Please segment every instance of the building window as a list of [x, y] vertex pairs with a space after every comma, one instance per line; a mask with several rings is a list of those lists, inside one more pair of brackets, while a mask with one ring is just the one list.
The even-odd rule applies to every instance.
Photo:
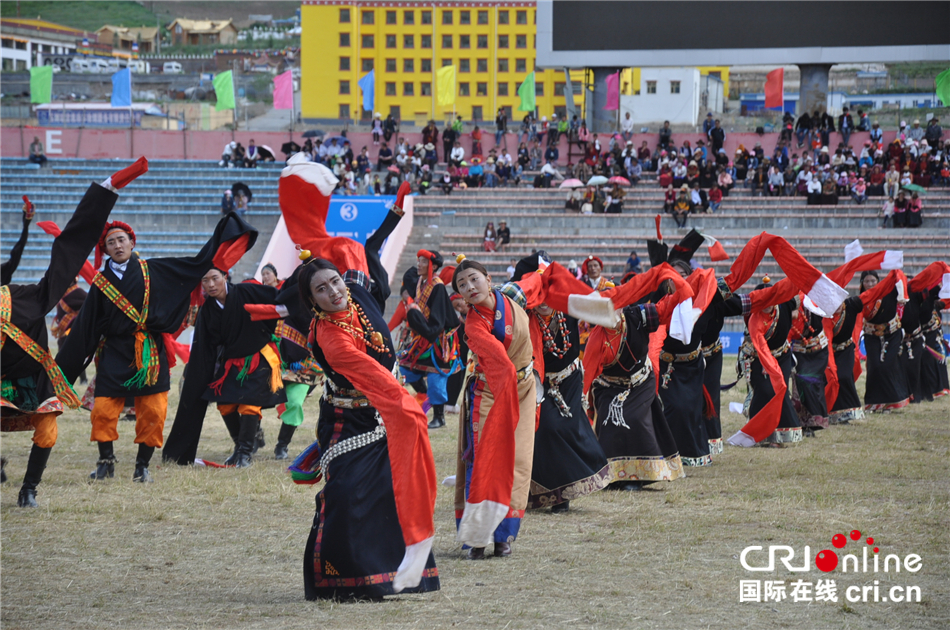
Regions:
[[389, 114], [398, 121], [401, 117], [401, 113], [400, 106], [396, 105], [392, 105], [390, 108]]
[[515, 72], [526, 72], [526, 60], [522, 58], [518, 58], [520, 59], [516, 59], [515, 68]]
[[368, 72], [374, 70], [374, 59], [371, 58], [361, 59], [361, 72]]
[[403, 82], [403, 96], [414, 96], [414, 82]]
[[414, 49], [414, 35], [404, 35], [403, 40], [403, 49]]
[[397, 67], [396, 64], [396, 59], [390, 58], [385, 60], [385, 72], [392, 73], [396, 72]]
[[536, 96], [544, 96], [544, 82], [542, 81], [536, 81], [535, 92], [536, 92]]
[[489, 24], [489, 20], [488, 11], [482, 10], [477, 11], [477, 23], [480, 25], [485, 25]]
[[351, 19], [350, 14], [350, 8], [341, 8], [339, 11], [339, 23], [350, 23]]
[[649, 94], [656, 94], [656, 81], [646, 81], [646, 93]]
[[509, 35], [499, 35], [498, 40], [498, 48], [503, 49], [509, 48]]
[[499, 82], [497, 85], [497, 96], [508, 96], [508, 82]]
[[561, 97], [565, 96], [566, 83], [562, 82], [554, 82], [554, 97]]
[[427, 58], [423, 59], [420, 59], [420, 72], [432, 72], [432, 60]]
[[420, 85], [420, 95], [425, 96], [432, 96], [431, 82], [422, 82]]
[[367, 25], [372, 25], [376, 22], [374, 18], [375, 14], [371, 9], [366, 11], [362, 11], [362, 24]]
[[488, 35], [477, 35], [477, 48], [482, 49], [488, 49]]
[[476, 96], [487, 96], [488, 91], [487, 88], [487, 82], [478, 82], [476, 85]]
[[410, 73], [414, 72], [414, 59], [410, 58], [406, 58], [404, 61], [404, 65], [403, 72]]
[[680, 81], [671, 81], [670, 84], [670, 93], [673, 94], [678, 94], [680, 93], [680, 89], [681, 83]]
[[516, 24], [522, 25], [526, 25], [528, 23], [527, 18], [527, 11], [523, 10], [517, 10], [516, 13]]
[[442, 25], [453, 25], [453, 12], [450, 10], [443, 10], [442, 13]]
[[450, 58], [443, 58], [442, 61], [442, 67], [453, 65], [453, 60]]
[[498, 23], [501, 25], [509, 25], [509, 10], [502, 10], [498, 12]]
[[349, 104], [340, 104], [338, 110], [338, 118], [344, 119], [349, 117]]
[[386, 10], [386, 25], [393, 25], [397, 24], [397, 16], [396, 11], [390, 10]]
[[423, 49], [432, 49], [432, 39], [431, 35], [421, 35], [420, 40], [420, 47]]
[[459, 72], [470, 73], [470, 59], [464, 58], [459, 60]]
[[339, 33], [339, 47], [350, 47], [350, 33]]
[[432, 10], [422, 10], [421, 13], [421, 24], [426, 25], [432, 25]]
[[527, 35], [516, 35], [516, 48], [522, 49], [527, 48]]
[[470, 84], [467, 82], [459, 82], [459, 96], [466, 96], [464, 97], [470, 96]]
[[477, 121], [483, 121], [483, 106], [472, 106], [472, 120]]
[[442, 48], [446, 48], [451, 49], [453, 46], [453, 39], [452, 35], [442, 35]]
[[396, 39], [396, 35], [390, 34], [385, 36], [386, 48], [393, 49], [397, 47]]
[[396, 82], [385, 82], [385, 96], [396, 96]]
[[361, 48], [374, 48], [374, 35], [370, 34], [368, 35], [362, 35], [361, 40]]
[[460, 13], [460, 18], [459, 23], [462, 25], [470, 25], [471, 21], [470, 10], [461, 10]]
[[414, 11], [408, 10], [410, 11], [404, 11], [404, 25], [415, 25], [414, 18]]
[[487, 59], [478, 59], [476, 65], [476, 72], [487, 72], [488, 68]]
[[339, 94], [346, 95], [350, 94], [350, 81], [346, 80], [340, 80], [339, 83]]
[[460, 49], [470, 49], [470, 35], [460, 35], [459, 44]]
[[498, 60], [498, 72], [509, 72], [509, 60], [500, 58]]
[[350, 57], [339, 57], [339, 71], [350, 71]]

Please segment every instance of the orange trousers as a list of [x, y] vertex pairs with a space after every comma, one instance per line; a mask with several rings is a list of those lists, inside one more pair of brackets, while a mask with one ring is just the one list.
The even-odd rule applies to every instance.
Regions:
[[51, 448], [55, 445], [58, 435], [58, 429], [57, 420], [58, 412], [53, 412], [33, 415], [30, 420], [34, 428], [32, 442], [41, 448]]
[[262, 411], [260, 406], [228, 403], [218, 403], [217, 406], [218, 410], [223, 417], [236, 412], [240, 415], [254, 415], [260, 420], [262, 417]]
[[[135, 429], [136, 436], [135, 443], [158, 448], [162, 447], [164, 425], [167, 413], [168, 391], [150, 395], [135, 397], [136, 422]], [[119, 437], [117, 429], [119, 417], [124, 407], [125, 397], [97, 397], [94, 401], [91, 417], [92, 426], [91, 441], [98, 442], [115, 442]]]

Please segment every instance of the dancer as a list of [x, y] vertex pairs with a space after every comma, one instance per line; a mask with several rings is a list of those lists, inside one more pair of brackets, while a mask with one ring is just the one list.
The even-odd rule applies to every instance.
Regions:
[[132, 227], [118, 220], [107, 225], [99, 241], [97, 260], [103, 253], [108, 256], [104, 270], [94, 277], [91, 289], [57, 358], [68, 382], [73, 383], [94, 356], [97, 362], [96, 392], [91, 415], [92, 429], [90, 440], [98, 443], [99, 455], [96, 468], [89, 476], [93, 481], [113, 477], [116, 461], [113, 444], [118, 438], [117, 423], [128, 395], [134, 397], [136, 410], [135, 443], [139, 445], [132, 481], [145, 483], [152, 480], [148, 467], [155, 449], [162, 446], [170, 378], [169, 369], [174, 363], [173, 343], [188, 312], [191, 296], [221, 250], [223, 255], [233, 249], [239, 256], [254, 244], [257, 232], [235, 214], [229, 214], [220, 220], [212, 237], [194, 258], [141, 259], [134, 251], [136, 240]]
[[445, 406], [448, 401], [447, 382], [450, 376], [460, 370], [457, 335], [458, 319], [442, 280], [435, 273], [444, 263], [439, 251], [429, 251], [422, 249], [417, 252], [417, 270], [419, 278], [414, 301], [408, 303], [406, 314], [406, 321], [409, 331], [405, 344], [400, 347], [399, 356], [400, 369], [407, 383], [414, 383], [425, 378], [427, 383], [426, 390], [434, 414], [428, 428], [435, 429], [445, 426]]
[[382, 314], [389, 291], [388, 277], [377, 252], [402, 215], [403, 186], [383, 225], [368, 239], [364, 248], [346, 238], [330, 238], [323, 227], [335, 178], [323, 166], [292, 160], [280, 179], [281, 208], [291, 237], [316, 255], [329, 255], [334, 261], [316, 257], [303, 266], [298, 276], [300, 298], [316, 315], [311, 328], [313, 355], [326, 372], [326, 386], [321, 402], [316, 442], [301, 454], [290, 469], [297, 483], [315, 483], [321, 475], [327, 482], [316, 498], [316, 511], [303, 559], [305, 598], [378, 599], [398, 592], [423, 592], [439, 590], [438, 572], [431, 551], [434, 532], [433, 516], [436, 493], [435, 466], [427, 434], [426, 419], [419, 406], [396, 378], [395, 352]]
[[793, 377], [793, 405], [796, 409], [802, 428], [802, 434], [806, 437], [815, 437], [815, 431], [826, 429], [829, 423], [829, 412], [825, 393], [828, 383], [826, 372], [829, 366], [829, 340], [825, 330], [825, 318], [808, 310], [803, 306], [797, 310], [797, 316], [789, 333], [794, 360]]
[[[602, 275], [603, 267], [603, 261], [598, 257], [590, 254], [581, 265], [581, 281], [589, 285], [596, 291], [602, 291], [614, 287], [614, 283], [610, 281]], [[583, 355], [590, 332], [590, 327], [587, 322], [581, 321], [579, 325], [580, 359], [583, 359]]]
[[29, 226], [35, 215], [35, 207], [24, 194], [23, 198], [24, 204], [22, 210], [22, 227], [21, 234], [11, 250], [9, 260], [0, 265], [0, 285], [4, 286], [10, 284], [12, 277], [19, 265], [29, 236]]
[[940, 311], [950, 303], [950, 265], [942, 261], [938, 261], [929, 265], [910, 282], [909, 289], [914, 292], [924, 292], [925, 296], [922, 302], [920, 315], [925, 345], [923, 349], [921, 363], [921, 393], [924, 400], [931, 401], [936, 398], [950, 394], [950, 384], [948, 384], [947, 359], [947, 346], [943, 337]]
[[909, 393], [907, 388], [906, 373], [901, 363], [902, 345], [901, 321], [897, 306], [906, 302], [906, 279], [900, 270], [893, 270], [881, 282], [876, 271], [866, 271], [861, 274], [861, 283], [864, 306], [864, 333], [867, 376], [864, 400], [865, 412], [882, 412], [903, 408], [909, 404]]
[[[604, 488], [609, 481], [610, 474], [606, 458], [587, 417], [583, 404], [583, 372], [579, 356], [578, 319], [553, 309], [543, 302], [527, 311], [532, 335], [542, 339], [545, 396], [540, 405], [537, 428], [535, 432], [533, 462], [527, 508], [532, 509], [550, 507], [553, 514], [569, 511], [570, 501]], [[518, 261], [512, 281], [519, 282], [526, 274], [536, 274], [539, 264], [539, 255], [532, 255]]]
[[[49, 267], [40, 281], [33, 285], [4, 284], [0, 290], [0, 362], [2, 373], [2, 431], [33, 431], [33, 444], [17, 502], [18, 507], [37, 507], [36, 494], [51, 451], [58, 437], [57, 419], [65, 407], [78, 408], [79, 399], [49, 352], [45, 316], [61, 298], [78, 273], [89, 253], [96, 244], [118, 196], [115, 191], [126, 185], [148, 167], [144, 160], [139, 166], [116, 173], [101, 185], [91, 184], [62, 234], [53, 242]], [[0, 475], [5, 480], [5, 470]]]

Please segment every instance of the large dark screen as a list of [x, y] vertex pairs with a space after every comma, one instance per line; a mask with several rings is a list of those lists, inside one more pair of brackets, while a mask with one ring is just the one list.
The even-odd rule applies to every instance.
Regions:
[[904, 1], [741, 2], [733, 1], [633, 1], [625, 2], [556, 0], [553, 4], [553, 51], [725, 49], [932, 45], [950, 43], [950, 2]]

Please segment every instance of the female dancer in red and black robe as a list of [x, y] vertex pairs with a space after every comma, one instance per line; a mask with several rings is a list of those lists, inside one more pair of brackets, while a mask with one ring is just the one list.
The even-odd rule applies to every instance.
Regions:
[[833, 336], [831, 340], [838, 382], [837, 396], [830, 409], [829, 424], [846, 424], [864, 419], [864, 409], [856, 389], [855, 376], [856, 348], [854, 340], [854, 333], [858, 317], [863, 312], [863, 304], [860, 296], [854, 296], [845, 300], [833, 317]]
[[920, 296], [920, 320], [924, 346], [921, 353], [920, 379], [921, 399], [931, 401], [937, 397], [950, 394], [947, 370], [947, 345], [943, 337], [940, 311], [950, 303], [950, 265], [943, 261], [937, 261], [930, 264], [910, 281], [908, 287], [911, 292]]
[[878, 287], [878, 274], [873, 271], [864, 271], [861, 276], [862, 294], [869, 293], [874, 299], [864, 299], [864, 332], [867, 374], [864, 402], [866, 411], [879, 412], [903, 408], [909, 404], [906, 374], [901, 361], [901, 355], [903, 350], [901, 322], [897, 304], [905, 302], [906, 279], [900, 270], [893, 270]]

